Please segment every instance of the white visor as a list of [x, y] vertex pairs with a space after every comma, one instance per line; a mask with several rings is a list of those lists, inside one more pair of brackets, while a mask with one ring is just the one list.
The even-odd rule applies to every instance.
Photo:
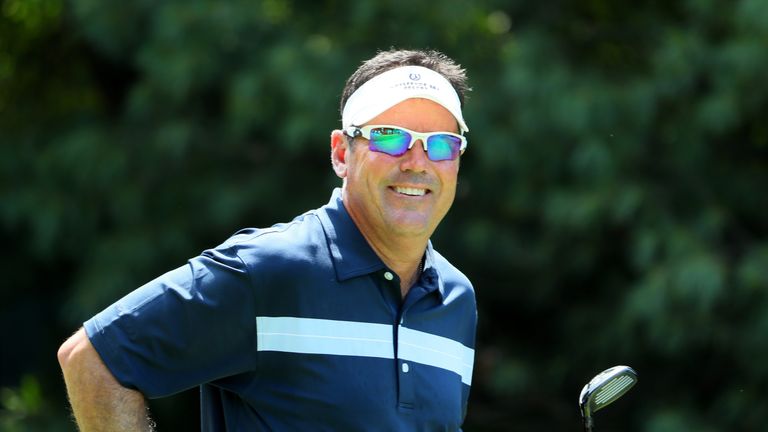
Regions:
[[402, 101], [413, 98], [422, 98], [431, 100], [446, 108], [457, 119], [461, 134], [469, 130], [462, 116], [460, 101], [458, 95], [448, 80], [438, 73], [430, 69], [419, 66], [404, 66], [389, 70], [371, 79], [358, 88], [349, 98], [344, 107], [342, 115], [342, 126], [345, 130], [351, 126], [360, 126]]

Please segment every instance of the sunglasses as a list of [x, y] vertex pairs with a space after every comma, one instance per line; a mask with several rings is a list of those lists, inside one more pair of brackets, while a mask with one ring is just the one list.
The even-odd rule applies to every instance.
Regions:
[[369, 140], [369, 149], [375, 151], [398, 157], [406, 153], [414, 144], [416, 140], [421, 140], [429, 160], [436, 161], [454, 160], [466, 150], [467, 140], [463, 135], [447, 132], [437, 132], [421, 133], [397, 126], [383, 125], [369, 125], [361, 127], [351, 126], [343, 132], [353, 138], [361, 137]]

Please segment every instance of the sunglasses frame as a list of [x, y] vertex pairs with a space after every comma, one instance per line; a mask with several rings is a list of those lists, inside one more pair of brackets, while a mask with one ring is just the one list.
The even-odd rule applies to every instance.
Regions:
[[[442, 131], [421, 133], [400, 126], [390, 125], [377, 125], [351, 126], [344, 130], [345, 135], [354, 138], [363, 138], [370, 141], [371, 130], [379, 128], [384, 128], [395, 129], [404, 131], [410, 135], [410, 141], [405, 151], [398, 155], [393, 155], [389, 153], [374, 149], [371, 150], [389, 155], [395, 157], [399, 157], [403, 155], [412, 148], [414, 144], [417, 140], [421, 140], [423, 149], [427, 154], [429, 160], [435, 162], [456, 160], [459, 156], [463, 154], [467, 146], [467, 140], [465, 136], [455, 133]], [[459, 154], [456, 158], [450, 159], [443, 159], [435, 161], [429, 158], [428, 146], [427, 142], [429, 138], [436, 135], [449, 135], [460, 139], [461, 143], [459, 150]]]

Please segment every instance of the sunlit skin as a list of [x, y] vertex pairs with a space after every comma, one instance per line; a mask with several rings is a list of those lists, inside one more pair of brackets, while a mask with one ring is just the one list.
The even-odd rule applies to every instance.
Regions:
[[[411, 149], [402, 156], [396, 157], [370, 150], [365, 139], [357, 138], [351, 148], [347, 139], [340, 130], [335, 130], [331, 137], [332, 161], [336, 174], [343, 179], [342, 200], [348, 212], [368, 242], [386, 264], [400, 276], [402, 292], [405, 294], [415, 278], [417, 268], [425, 250], [428, 240], [453, 203], [460, 159], [434, 162], [429, 160], [420, 140], [416, 141]], [[387, 110], [367, 123], [399, 126], [419, 132], [447, 131], [458, 133], [457, 121], [448, 110], [433, 101], [425, 99], [408, 99]], [[400, 188], [412, 188], [425, 192], [420, 196], [406, 195]]]

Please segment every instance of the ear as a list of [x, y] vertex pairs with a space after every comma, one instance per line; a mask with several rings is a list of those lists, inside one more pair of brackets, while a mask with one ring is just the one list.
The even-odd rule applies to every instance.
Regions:
[[342, 131], [338, 130], [334, 130], [331, 135], [331, 160], [333, 168], [337, 176], [341, 178], [345, 178], [347, 174], [347, 152], [349, 149], [349, 141]]

